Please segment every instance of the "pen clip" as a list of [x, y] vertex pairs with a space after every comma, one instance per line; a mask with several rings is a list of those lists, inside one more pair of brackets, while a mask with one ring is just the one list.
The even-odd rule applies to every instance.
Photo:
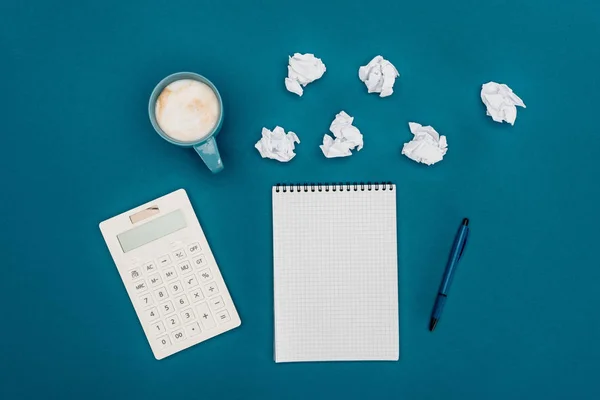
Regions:
[[462, 247], [459, 254], [458, 259], [459, 260], [460, 260], [462, 256], [468, 240], [470, 229], [468, 228], [466, 228], [465, 237], [463, 241]]

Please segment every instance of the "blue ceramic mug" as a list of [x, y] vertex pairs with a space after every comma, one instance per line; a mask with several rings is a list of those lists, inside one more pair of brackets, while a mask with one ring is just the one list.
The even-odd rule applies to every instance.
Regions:
[[[223, 120], [223, 105], [221, 97], [215, 86], [206, 78], [198, 74], [189, 72], [180, 72], [168, 76], [158, 83], [151, 94], [148, 107], [149, 116], [152, 124], [157, 133], [164, 139], [173, 144], [184, 147], [193, 147], [203, 160], [209, 169], [214, 173], [220, 172], [223, 169], [223, 165], [215, 139], [221, 128]], [[214, 92], [219, 102], [220, 110], [219, 120], [208, 134], [198, 141], [188, 142], [184, 142], [173, 138], [168, 135], [162, 130], [157, 121], [155, 112], [157, 100], [164, 88], [176, 81], [185, 79], [196, 80], [209, 86]]]

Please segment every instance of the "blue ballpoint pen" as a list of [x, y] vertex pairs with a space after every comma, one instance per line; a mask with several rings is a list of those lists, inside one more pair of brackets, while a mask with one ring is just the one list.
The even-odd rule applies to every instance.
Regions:
[[468, 219], [464, 218], [455, 238], [443, 276], [431, 315], [429, 328], [430, 332], [434, 330], [439, 320], [447, 298], [447, 294], [459, 261], [463, 253], [469, 234]]

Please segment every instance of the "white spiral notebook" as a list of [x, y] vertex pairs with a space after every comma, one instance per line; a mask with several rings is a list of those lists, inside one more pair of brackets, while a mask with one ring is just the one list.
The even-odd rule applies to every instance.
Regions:
[[325, 184], [279, 185], [272, 188], [273, 214], [275, 347], [275, 362], [376, 360], [398, 360], [399, 356], [396, 201], [396, 188], [392, 183], [372, 184]]

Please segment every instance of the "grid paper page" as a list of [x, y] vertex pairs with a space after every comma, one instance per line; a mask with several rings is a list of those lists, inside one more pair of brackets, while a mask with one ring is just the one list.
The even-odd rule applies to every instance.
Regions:
[[273, 190], [275, 351], [275, 362], [355, 360], [399, 360], [396, 208], [396, 188], [392, 184], [392, 190], [332, 191], [285, 192]]

